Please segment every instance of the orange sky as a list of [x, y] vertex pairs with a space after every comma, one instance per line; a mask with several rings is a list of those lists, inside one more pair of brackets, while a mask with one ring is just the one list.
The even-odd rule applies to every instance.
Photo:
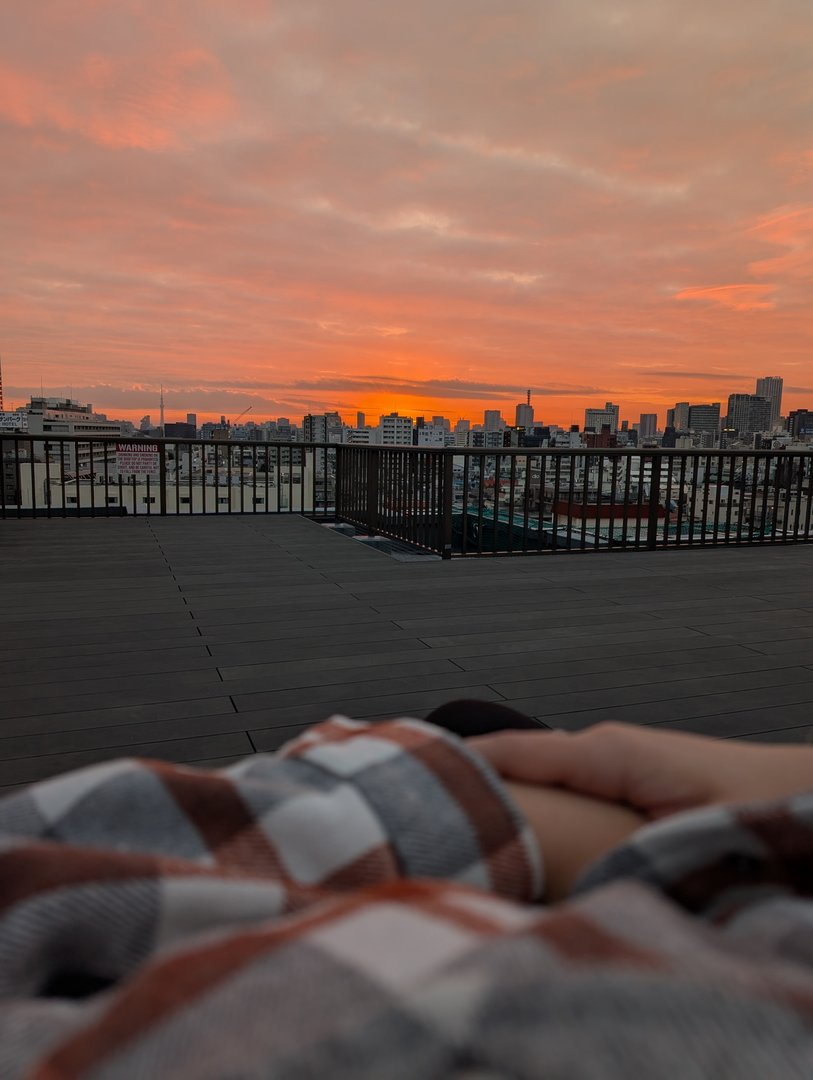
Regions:
[[168, 417], [236, 415], [251, 404], [253, 419], [337, 409], [345, 416], [389, 410], [481, 419], [483, 408], [500, 408], [508, 420], [530, 386], [538, 419], [565, 424], [582, 419], [584, 407], [613, 399], [631, 421], [681, 400], [708, 401], [751, 389], [758, 374], [783, 375], [786, 408], [813, 406], [813, 75], [813, 7], [808, 0], [719, 0], [710, 6], [676, 0], [415, 0], [405, 5], [369, 0], [5, 0], [0, 9], [0, 268], [0, 344], [7, 404], [21, 404], [32, 392], [69, 393], [115, 416], [157, 415], [159, 384], [164, 383]]

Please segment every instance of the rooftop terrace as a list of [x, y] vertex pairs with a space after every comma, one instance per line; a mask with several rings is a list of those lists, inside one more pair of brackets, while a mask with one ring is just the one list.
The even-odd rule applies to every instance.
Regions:
[[333, 711], [372, 721], [398, 715], [424, 716], [435, 706], [461, 696], [503, 701], [553, 727], [576, 729], [611, 718], [730, 737], [803, 742], [813, 733], [813, 548], [804, 545], [470, 560], [399, 562], [304, 517], [261, 517], [8, 520], [0, 524], [0, 787], [27, 783], [65, 770], [127, 754], [214, 767], [276, 746]]

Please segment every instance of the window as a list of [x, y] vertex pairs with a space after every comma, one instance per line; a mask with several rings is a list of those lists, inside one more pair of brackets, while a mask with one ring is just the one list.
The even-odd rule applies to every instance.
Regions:
[[108, 497], [106, 502], [110, 505], [117, 505], [119, 500], [115, 497]]
[[187, 495], [187, 497], [182, 496], [181, 498], [180, 496], [180, 503], [182, 504], [186, 504], [186, 505], [190, 504], [190, 499]]
[[223, 505], [228, 505], [230, 501], [228, 497], [218, 497], [218, 504]]
[[156, 498], [153, 496], [146, 496], [141, 499], [144, 504], [153, 504], [156, 502]]
[[259, 505], [264, 504], [265, 500], [261, 497], [255, 497], [253, 501], [254, 505]]
[[76, 504], [77, 502], [77, 497], [73, 496], [68, 496], [66, 500], [67, 504]]

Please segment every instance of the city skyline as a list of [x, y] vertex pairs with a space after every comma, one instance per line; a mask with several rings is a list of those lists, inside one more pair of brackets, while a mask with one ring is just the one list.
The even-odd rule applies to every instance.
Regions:
[[256, 415], [301, 417], [305, 412], [472, 416], [494, 406], [509, 415], [532, 386], [536, 415], [565, 427], [605, 400], [620, 401], [629, 419], [671, 408], [680, 397], [705, 403], [752, 391], [755, 379], [773, 371], [785, 377], [784, 411], [810, 404], [813, 333], [807, 314], [813, 263], [813, 152], [808, 78], [813, 11], [799, 0], [738, 0], [690, 11], [667, 0], [586, 0], [578, 5], [516, 0], [497, 6], [460, 0], [386, 10], [368, 0], [288, 2], [180, 0], [168, 11], [132, 3], [25, 4], [9, 0], [0, 14], [0, 147], [14, 166], [0, 176], [6, 283], [0, 293], [7, 405], [44, 391], [93, 402], [100, 411], [134, 420], [153, 410], [163, 383], [167, 414], [237, 415], [251, 405]]
[[[353, 418], [334, 410], [309, 413], [299, 417], [256, 416], [248, 408], [233, 419], [224, 415], [205, 417], [191, 411], [165, 420], [163, 393], [159, 400], [159, 417], [156, 425], [152, 412], [142, 414], [137, 421], [141, 433], [164, 434], [171, 437], [199, 434], [207, 438], [225, 427], [240, 433], [283, 425], [285, 431], [300, 432], [305, 441], [329, 441], [328, 428], [349, 431], [381, 431], [389, 424], [402, 430], [405, 423], [410, 432], [423, 428], [450, 431], [526, 431], [530, 436], [545, 430], [564, 432], [563, 426], [536, 415], [528, 389], [525, 401], [515, 404], [513, 421], [499, 409], [484, 409], [481, 421], [474, 417], [448, 417], [444, 414], [412, 415], [392, 410], [371, 417], [359, 411]], [[787, 410], [788, 415], [782, 414], [783, 382], [782, 377], [768, 376], [756, 379], [755, 394], [730, 394], [726, 402], [679, 401], [666, 410], [662, 424], [658, 413], [641, 413], [638, 419], [621, 413], [621, 404], [608, 401], [603, 406], [585, 407], [582, 423], [569, 424], [570, 431], [617, 432], [637, 431], [642, 438], [660, 437], [668, 432], [721, 433], [727, 428], [766, 432], [789, 430], [795, 414], [811, 415], [809, 409]], [[50, 410], [54, 418], [67, 408], [67, 417], [79, 412], [93, 416], [98, 420], [124, 424], [135, 430], [136, 424], [124, 417], [109, 417], [90, 403], [83, 403], [69, 397], [33, 396], [29, 402], [13, 411], [0, 412], [0, 426], [21, 413], [40, 415]], [[0, 367], [0, 390], [2, 386], [2, 371]]]

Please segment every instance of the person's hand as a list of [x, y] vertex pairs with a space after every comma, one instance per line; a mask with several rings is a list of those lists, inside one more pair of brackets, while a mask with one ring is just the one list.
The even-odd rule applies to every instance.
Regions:
[[551, 785], [631, 808], [652, 820], [683, 810], [716, 803], [779, 798], [813, 788], [813, 747], [752, 744], [616, 723], [603, 723], [579, 733], [506, 731], [469, 740], [469, 746], [481, 754], [504, 779], [531, 785]]
[[645, 822], [645, 818], [626, 807], [551, 787], [507, 781], [506, 787], [534, 833], [543, 857], [545, 876], [545, 898], [551, 902], [565, 897], [583, 871], [593, 862], [621, 843]]

